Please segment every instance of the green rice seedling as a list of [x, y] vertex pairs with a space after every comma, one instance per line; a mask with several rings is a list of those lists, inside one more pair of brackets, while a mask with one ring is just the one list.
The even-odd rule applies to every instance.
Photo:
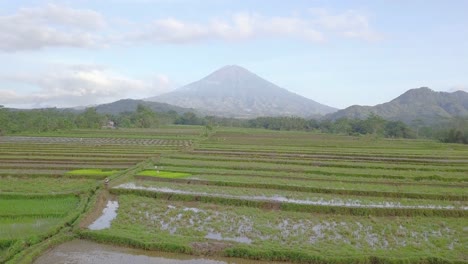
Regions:
[[[466, 240], [463, 236], [467, 225], [466, 192], [468, 153], [466, 146], [422, 140], [399, 140], [322, 134], [313, 132], [269, 131], [260, 129], [218, 128], [208, 137], [199, 137], [204, 127], [184, 126], [171, 126], [154, 129], [80, 130], [45, 133], [28, 141], [4, 138], [0, 143], [0, 262], [29, 263], [50, 246], [70, 238], [77, 234], [81, 237], [103, 242], [147, 249], [197, 254], [209, 254], [258, 259], [318, 263], [466, 263]], [[96, 194], [108, 190], [119, 199], [117, 217], [108, 229], [92, 231], [78, 225], [85, 213], [100, 209]], [[130, 182], [157, 190], [132, 190], [113, 187]], [[100, 179], [105, 176], [111, 180], [106, 188]], [[157, 173], [154, 165], [165, 168]], [[168, 188], [179, 192], [168, 193]]]
[[156, 170], [145, 170], [138, 173], [137, 175], [144, 176], [156, 177], [163, 178], [167, 178], [171, 179], [178, 178], [185, 178], [191, 176], [191, 174], [187, 173], [180, 172], [164, 171], [159, 171], [155, 169]]
[[140, 180], [136, 181], [136, 185], [150, 190], [156, 188], [172, 189], [175, 193], [179, 192], [196, 193], [204, 193], [208, 195], [223, 195], [230, 196], [259, 198], [272, 199], [276, 197], [278, 201], [287, 199], [294, 200], [325, 202], [326, 200], [347, 203], [359, 202], [360, 204], [385, 203], [385, 202], [403, 205], [414, 205], [414, 206], [427, 204], [438, 205], [452, 205], [456, 207], [467, 206], [466, 200], [462, 195], [452, 197], [455, 199], [449, 199], [442, 195], [433, 195], [421, 193], [407, 193], [407, 196], [414, 195], [414, 197], [406, 197], [397, 192], [391, 193], [384, 192], [360, 191], [355, 191], [338, 188], [334, 189], [330, 188], [322, 189], [312, 187], [307, 190], [291, 188], [268, 188], [270, 184], [259, 185], [251, 185], [240, 182], [217, 182], [220, 184], [210, 184], [213, 182], [190, 179], [149, 179], [145, 177], [145, 180]]
[[84, 192], [94, 187], [98, 183], [94, 179], [54, 177], [55, 178], [35, 177], [25, 177], [19, 174], [18, 177], [14, 177], [8, 176], [4, 177], [0, 177], [0, 194], [16, 193], [37, 194], [69, 193], [74, 192], [72, 193]]
[[[149, 249], [155, 244], [165, 243], [184, 248], [188, 247], [187, 253], [197, 253], [197, 244], [215, 242], [225, 245], [224, 250], [210, 253], [214, 254], [270, 260], [295, 261], [309, 263], [314, 257], [324, 262], [339, 260], [339, 264], [361, 260], [365, 263], [375, 263], [376, 257], [385, 263], [397, 263], [406, 258], [409, 264], [431, 259], [436, 263], [446, 259], [449, 263], [463, 260], [464, 253], [463, 230], [466, 222], [456, 218], [432, 217], [367, 217], [343, 215], [332, 215], [286, 211], [267, 210], [260, 208], [219, 205], [194, 201], [180, 201], [156, 199], [129, 195], [119, 195], [120, 206], [118, 216], [113, 222], [110, 229], [99, 231], [86, 231], [82, 233], [83, 237], [90, 238], [97, 241], [121, 244]], [[157, 249], [171, 251], [171, 247], [165, 248], [161, 246]]]
[[72, 170], [67, 172], [66, 175], [79, 175], [94, 176], [103, 177], [110, 176], [120, 171], [121, 170], [112, 170], [94, 169], [75, 169], [77, 170]]
[[38, 216], [29, 217], [31, 216], [18, 216], [13, 218], [7, 217], [0, 217], [0, 237], [7, 239], [18, 239], [25, 238], [42, 234], [48, 232], [61, 222], [62, 218], [49, 217], [41, 218]]
[[10, 199], [0, 199], [0, 217], [33, 216], [45, 216], [43, 217], [52, 216], [63, 216], [73, 209], [77, 207], [79, 201], [78, 197], [74, 196], [69, 196], [65, 197], [48, 198], [26, 199], [20, 199], [16, 198]]

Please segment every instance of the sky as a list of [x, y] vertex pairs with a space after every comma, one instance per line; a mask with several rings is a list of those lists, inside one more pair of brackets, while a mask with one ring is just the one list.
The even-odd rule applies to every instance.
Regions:
[[85, 106], [111, 102], [123, 98], [141, 99], [165, 93], [197, 80], [226, 65], [239, 65], [286, 89], [329, 106], [344, 108], [353, 105], [374, 105], [386, 102], [413, 88], [428, 87], [437, 91], [468, 90], [468, 0], [367, 0], [320, 1], [310, 0], [112, 0], [17, 1], [0, 0], [0, 106], [25, 108]]

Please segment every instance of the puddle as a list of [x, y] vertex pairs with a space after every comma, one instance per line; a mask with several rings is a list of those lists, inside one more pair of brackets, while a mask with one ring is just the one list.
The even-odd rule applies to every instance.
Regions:
[[50, 250], [36, 260], [33, 264], [66, 263], [92, 264], [96, 263], [107, 264], [121, 263], [144, 264], [154, 263], [163, 264], [250, 264], [265, 264], [274, 262], [268, 262], [230, 258], [210, 258], [210, 259], [181, 254], [150, 251], [100, 244], [94, 242], [83, 240], [74, 240], [60, 245]]
[[150, 187], [138, 186], [133, 183], [125, 183], [114, 188], [142, 190], [147, 190], [157, 192], [179, 194], [198, 195], [203, 196], [218, 197], [239, 199], [248, 200], [283, 202], [299, 204], [315, 205], [332, 206], [347, 207], [370, 208], [397, 208], [420, 209], [443, 209], [452, 210], [456, 209], [467, 210], [468, 208], [465, 206], [457, 208], [451, 205], [444, 206], [440, 205], [403, 205], [397, 202], [380, 202], [368, 204], [362, 204], [359, 200], [345, 201], [338, 199], [327, 200], [323, 199], [311, 200], [304, 200], [292, 199], [277, 195], [273, 196], [248, 196], [224, 194], [215, 194], [203, 192], [196, 192], [180, 190], [176, 190], [165, 187]]
[[252, 240], [247, 237], [244, 236], [240, 237], [223, 237], [221, 233], [217, 233], [211, 232], [205, 236], [205, 238], [210, 239], [218, 240], [231, 241], [242, 243], [251, 244], [252, 242]]
[[112, 220], [116, 218], [117, 214], [117, 210], [119, 206], [118, 201], [114, 201], [110, 200], [107, 203], [106, 208], [104, 208], [101, 216], [90, 225], [87, 227], [91, 230], [100, 230], [108, 228], [110, 228]]
[[190, 211], [196, 213], [203, 212], [205, 211], [198, 208], [191, 208], [187, 207], [182, 210], [184, 211]]

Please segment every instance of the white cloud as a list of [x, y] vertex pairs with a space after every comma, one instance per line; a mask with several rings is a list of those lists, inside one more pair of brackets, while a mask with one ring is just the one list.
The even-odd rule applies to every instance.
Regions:
[[292, 38], [301, 39], [313, 42], [322, 42], [328, 39], [332, 35], [336, 35], [343, 38], [355, 38], [370, 41], [380, 40], [383, 35], [372, 29], [369, 19], [366, 15], [354, 10], [349, 10], [339, 13], [334, 14], [325, 9], [317, 9], [311, 9], [305, 15], [281, 16], [268, 17], [255, 13], [236, 13], [227, 18], [214, 18], [206, 23], [198, 23], [190, 21], [185, 21], [174, 18], [158, 19], [142, 27], [139, 31], [126, 35], [127, 40], [140, 41], [149, 41], [155, 43], [179, 43], [198, 42], [206, 40], [218, 40], [235, 41], [246, 40], [256, 38]]
[[113, 101], [124, 98], [144, 98], [166, 92], [172, 89], [172, 84], [167, 76], [158, 74], [146, 80], [129, 78], [115, 73], [101, 66], [89, 65], [76, 65], [59, 69], [58, 67], [50, 69], [46, 72], [35, 75], [26, 75], [4, 76], [0, 78], [14, 83], [30, 85], [39, 88], [36, 92], [25, 94], [19, 93], [12, 90], [0, 89], [0, 104], [8, 106], [22, 105], [29, 107], [40, 107], [51, 106], [66, 107], [84, 105], [84, 106]]
[[51, 4], [40, 8], [21, 8], [15, 14], [0, 16], [0, 50], [9, 52], [23, 50], [32, 50], [56, 46], [89, 47], [97, 44], [100, 37], [95, 32], [100, 29], [104, 28], [106, 24], [104, 17], [100, 14], [91, 10], [74, 9], [66, 7]]
[[355, 10], [347, 10], [342, 12], [334, 13], [322, 8], [315, 8], [301, 14], [277, 16], [267, 16], [252, 12], [242, 12], [234, 13], [225, 17], [213, 17], [205, 22], [189, 21], [171, 17], [162, 17], [149, 22], [130, 21], [123, 18], [107, 18], [95, 11], [86, 9], [75, 9], [63, 6], [50, 4], [43, 7], [31, 8], [22, 8], [12, 15], [0, 15], [0, 51], [11, 52], [25, 50], [36, 50], [48, 47], [75, 47], [79, 48], [100, 47], [125, 43], [129, 44], [150, 42], [154, 44], [169, 43], [182, 44], [214, 40], [223, 41], [243, 41], [260, 38], [281, 39], [298, 39], [316, 43], [324, 42], [334, 36], [372, 41], [381, 39], [382, 35], [374, 30], [367, 15]]
[[322, 32], [314, 25], [310, 21], [297, 17], [267, 17], [253, 13], [236, 13], [227, 19], [213, 18], [210, 22], [203, 24], [180, 20], [173, 18], [155, 20], [144, 27], [139, 31], [126, 36], [127, 40], [134, 41], [149, 41], [155, 43], [184, 43], [208, 40], [215, 40], [238, 41], [256, 38], [276, 38], [291, 37], [316, 42], [322, 42], [325, 38]]
[[358, 38], [370, 41], [374, 41], [382, 39], [382, 34], [377, 32], [373, 30], [370, 24], [368, 16], [354, 10], [347, 10], [341, 13], [334, 14], [330, 13], [327, 9], [321, 8], [313, 8], [309, 10], [313, 16], [316, 24], [320, 26], [324, 31], [328, 31], [330, 33], [335, 33], [344, 37], [354, 38]]

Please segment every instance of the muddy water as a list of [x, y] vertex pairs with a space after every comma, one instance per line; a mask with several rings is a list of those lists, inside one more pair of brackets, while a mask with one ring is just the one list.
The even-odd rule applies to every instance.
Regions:
[[218, 240], [233, 241], [241, 243], [251, 244], [252, 242], [252, 240], [245, 236], [233, 237], [224, 237], [221, 233], [213, 232], [209, 232], [205, 237], [205, 238], [210, 239]]
[[223, 264], [227, 263], [248, 264], [264, 264], [273, 262], [266, 262], [229, 258], [204, 258], [181, 254], [168, 253], [149, 251], [106, 245], [84, 240], [74, 240], [60, 245], [50, 250], [36, 260], [34, 264], [66, 263], [87, 264], [92, 264], [96, 263], [105, 264], [123, 263], [142, 264], [148, 264], [152, 263], [157, 264]]
[[102, 214], [99, 218], [95, 220], [92, 224], [88, 226], [89, 229], [94, 230], [100, 230], [105, 229], [110, 227], [112, 220], [116, 218], [117, 214], [117, 210], [119, 206], [118, 201], [108, 200], [106, 208], [103, 209]]
[[212, 193], [180, 190], [178, 190], [165, 187], [149, 187], [139, 186], [134, 183], [126, 183], [115, 187], [116, 188], [142, 190], [147, 190], [156, 192], [180, 194], [196, 195], [214, 197], [232, 198], [239, 199], [248, 200], [265, 201], [282, 202], [300, 204], [330, 206], [349, 207], [372, 208], [396, 208], [419, 209], [442, 209], [451, 210], [456, 209], [467, 210], [468, 208], [463, 206], [464, 207], [457, 208], [451, 204], [446, 206], [429, 204], [421, 205], [403, 205], [397, 202], [385, 202], [362, 204], [359, 200], [353, 201], [331, 200], [320, 199], [318, 200], [303, 200], [287, 198], [279, 195], [269, 196], [254, 196], [236, 195], [217, 193]]

